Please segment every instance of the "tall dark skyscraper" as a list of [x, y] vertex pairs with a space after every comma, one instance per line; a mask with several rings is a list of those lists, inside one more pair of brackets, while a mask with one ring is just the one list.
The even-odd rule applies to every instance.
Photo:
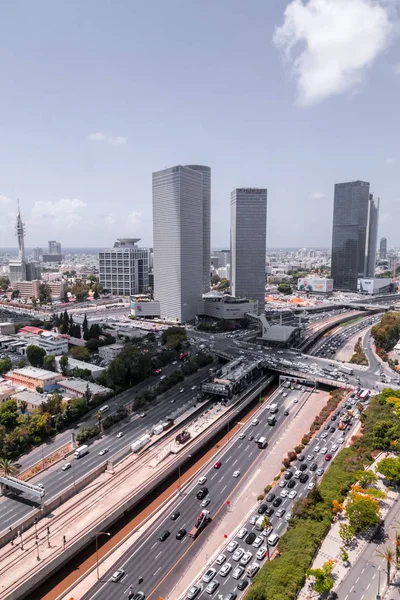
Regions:
[[382, 237], [380, 241], [379, 252], [379, 256], [380, 260], [386, 260], [387, 258], [387, 238], [383, 237]]
[[335, 289], [357, 291], [357, 278], [374, 277], [377, 244], [379, 200], [375, 200], [370, 192], [370, 186], [368, 182], [357, 181], [335, 184], [331, 266], [331, 272]]

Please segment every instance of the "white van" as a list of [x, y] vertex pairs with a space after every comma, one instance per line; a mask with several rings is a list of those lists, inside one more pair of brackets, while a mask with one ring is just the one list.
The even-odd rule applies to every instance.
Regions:
[[160, 381], [162, 381], [166, 379], [166, 377], [167, 376], [163, 375], [160, 377]]
[[107, 405], [105, 405], [100, 408], [99, 407], [99, 412], [102, 413], [104, 413], [108, 411], [109, 410], [109, 406]]
[[276, 533], [272, 533], [268, 538], [268, 542], [269, 546], [275, 546], [278, 542], [280, 538], [279, 537]]

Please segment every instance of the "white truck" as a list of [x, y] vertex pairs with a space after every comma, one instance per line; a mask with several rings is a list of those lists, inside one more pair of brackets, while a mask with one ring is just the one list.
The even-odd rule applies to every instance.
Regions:
[[349, 375], [353, 375], [354, 373], [353, 368], [345, 366], [340, 366], [339, 369], [339, 371], [345, 374]]
[[269, 406], [269, 412], [270, 414], [274, 414], [278, 412], [278, 404], [276, 403], [274, 403]]
[[80, 458], [85, 455], [89, 452], [89, 447], [86, 445], [82, 445], [75, 450], [74, 455], [76, 459]]
[[[259, 531], [263, 531], [264, 533], [263, 522], [265, 517], [263, 516], [259, 516], [261, 517], [258, 517], [255, 523], [255, 528]], [[272, 526], [269, 526], [266, 531], [265, 534], [265, 535], [269, 535], [269, 534], [272, 530]]]
[[131, 451], [135, 453], [137, 452], [141, 449], [151, 440], [151, 436], [147, 434], [146, 434], [131, 444]]
[[157, 435], [161, 434], [164, 430], [164, 428], [162, 424], [157, 424], [159, 425], [154, 425], [152, 429], [153, 433], [153, 434]]

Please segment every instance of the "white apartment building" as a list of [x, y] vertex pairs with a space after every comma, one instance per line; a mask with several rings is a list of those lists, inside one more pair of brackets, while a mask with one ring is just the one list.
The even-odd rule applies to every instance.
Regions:
[[108, 363], [109, 363], [117, 357], [123, 349], [125, 345], [118, 343], [112, 344], [100, 347], [98, 351], [100, 357]]
[[138, 247], [137, 243], [141, 239], [125, 238], [120, 238], [115, 243], [113, 248], [103, 250], [99, 252], [99, 280], [104, 289], [115, 295], [129, 296], [133, 294], [138, 294], [147, 290], [149, 283], [148, 279], [149, 263], [149, 249]]

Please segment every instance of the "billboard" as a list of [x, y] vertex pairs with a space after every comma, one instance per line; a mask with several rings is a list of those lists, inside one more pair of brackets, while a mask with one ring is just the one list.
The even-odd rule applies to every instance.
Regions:
[[317, 278], [310, 277], [308, 278], [298, 278], [298, 290], [301, 291], [316, 293], [329, 293], [333, 291], [333, 279]]
[[357, 288], [358, 292], [366, 293], [371, 294], [377, 294], [377, 293], [389, 291], [390, 286], [392, 283], [392, 278], [360, 278], [357, 282]]

